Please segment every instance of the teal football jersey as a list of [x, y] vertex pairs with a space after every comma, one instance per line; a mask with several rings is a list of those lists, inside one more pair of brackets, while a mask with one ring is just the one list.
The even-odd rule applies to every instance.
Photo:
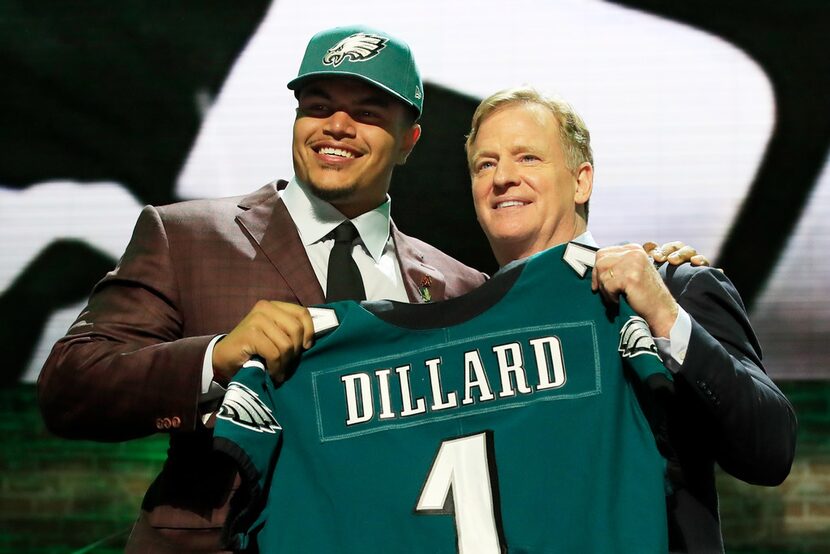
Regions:
[[227, 530], [236, 548], [264, 552], [345, 553], [524, 553], [667, 552], [664, 461], [632, 388], [633, 381], [668, 383], [672, 378], [661, 362], [646, 323], [622, 300], [618, 306], [604, 303], [584, 275], [593, 262], [595, 250], [569, 242], [506, 268], [477, 290], [450, 301], [423, 305], [341, 302], [329, 305], [340, 325], [316, 342], [287, 381], [275, 387], [257, 362], [246, 364], [233, 381], [218, 416], [214, 442], [238, 461], [245, 485]]

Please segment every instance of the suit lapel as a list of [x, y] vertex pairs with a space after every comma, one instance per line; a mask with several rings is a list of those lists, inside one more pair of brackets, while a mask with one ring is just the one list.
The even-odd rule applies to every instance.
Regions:
[[237, 220], [259, 246], [264, 254], [280, 274], [288, 287], [292, 290], [300, 303], [305, 306], [324, 303], [324, 295], [309, 260], [294, 223], [287, 209], [277, 193], [277, 188], [273, 182], [242, 200], [239, 205], [244, 211], [237, 216]]
[[[324, 304], [325, 298], [290, 214], [278, 194], [277, 187], [285, 183], [267, 185], [240, 201], [239, 206], [243, 211], [235, 218], [258, 245], [302, 305]], [[425, 262], [425, 257], [417, 241], [400, 232], [392, 221], [391, 231], [401, 269], [402, 277], [409, 301], [415, 303], [445, 300], [446, 277], [441, 271]]]
[[392, 221], [391, 231], [401, 269], [402, 276], [410, 303], [419, 303], [444, 300], [446, 283], [444, 274], [424, 261], [424, 255], [416, 241], [399, 231]]

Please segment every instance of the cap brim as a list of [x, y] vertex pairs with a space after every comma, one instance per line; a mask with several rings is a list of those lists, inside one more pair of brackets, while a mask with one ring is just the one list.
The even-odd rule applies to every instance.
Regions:
[[345, 71], [319, 71], [311, 72], [295, 78], [287, 83], [287, 89], [294, 90], [296, 94], [308, 81], [321, 77], [348, 77], [357, 79], [367, 83], [387, 92], [407, 105], [415, 109], [420, 117], [421, 111], [419, 107], [406, 98], [383, 84], [376, 81], [362, 74]]

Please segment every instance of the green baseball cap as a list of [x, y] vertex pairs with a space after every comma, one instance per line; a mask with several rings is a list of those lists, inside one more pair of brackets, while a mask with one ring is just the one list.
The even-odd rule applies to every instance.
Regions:
[[415, 109], [420, 118], [423, 105], [423, 87], [420, 75], [409, 47], [405, 42], [381, 31], [361, 26], [349, 26], [325, 30], [314, 35], [309, 42], [297, 76], [286, 85], [297, 93], [305, 83], [314, 78], [324, 76], [348, 76], [363, 80], [390, 93]]

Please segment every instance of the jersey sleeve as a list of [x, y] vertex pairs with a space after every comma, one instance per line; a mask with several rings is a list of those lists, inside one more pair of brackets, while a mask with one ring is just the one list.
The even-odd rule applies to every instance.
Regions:
[[664, 378], [671, 382], [673, 378], [671, 373], [661, 361], [656, 344], [646, 321], [634, 312], [624, 297], [621, 297], [618, 319], [620, 324], [618, 350], [625, 363], [632, 369], [642, 382], [646, 382], [655, 376]]
[[236, 550], [245, 550], [248, 540], [248, 531], [264, 508], [267, 497], [267, 485], [282, 430], [274, 415], [273, 384], [262, 360], [252, 359], [241, 368], [229, 385], [216, 417], [214, 432], [214, 449], [231, 457], [237, 465], [241, 480], [241, 484], [231, 501], [230, 509], [223, 532], [223, 538], [228, 546]]
[[[674, 389], [673, 375], [665, 366], [659, 356], [656, 344], [645, 320], [635, 313], [625, 299], [621, 296], [619, 313], [620, 333], [618, 351], [625, 364], [632, 370], [637, 382], [633, 378], [631, 384], [636, 396], [638, 404], [654, 436], [658, 450], [668, 460], [676, 459], [676, 454], [669, 440], [667, 413], [666, 408], [673, 401]], [[670, 481], [666, 481], [667, 488]]]

